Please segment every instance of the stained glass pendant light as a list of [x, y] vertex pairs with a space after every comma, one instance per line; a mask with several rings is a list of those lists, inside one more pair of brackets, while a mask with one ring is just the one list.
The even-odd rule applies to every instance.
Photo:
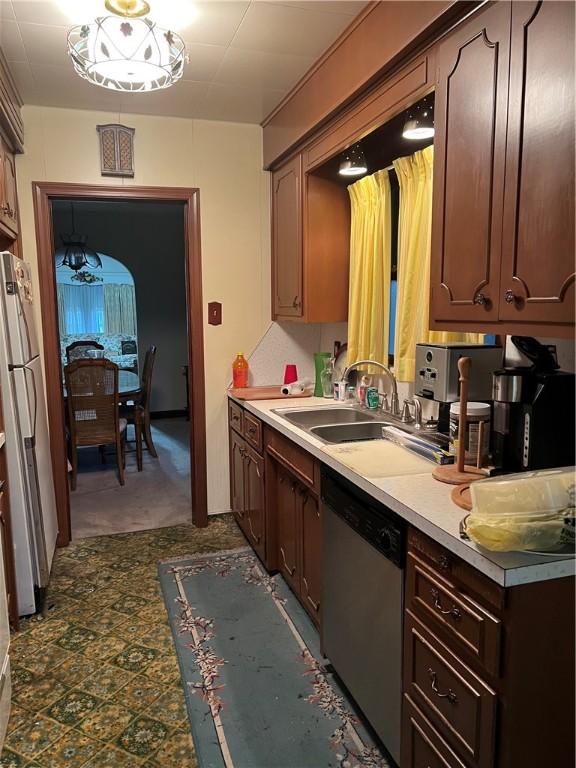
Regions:
[[68, 35], [68, 51], [77, 74], [92, 83], [109, 89], [126, 92], [139, 92], [154, 91], [170, 87], [182, 77], [186, 55], [185, 43], [176, 33], [159, 27], [146, 16], [150, 11], [150, 5], [144, 0], [105, 0], [105, 8], [114, 15], [98, 17], [94, 21], [71, 28]]
[[69, 234], [60, 234], [62, 245], [55, 251], [56, 267], [65, 266], [76, 272], [86, 267], [93, 269], [98, 267], [102, 267], [102, 262], [98, 253], [87, 246], [87, 236], [77, 233], [75, 228], [74, 211], [73, 203], [71, 203], [71, 212], [72, 232]]

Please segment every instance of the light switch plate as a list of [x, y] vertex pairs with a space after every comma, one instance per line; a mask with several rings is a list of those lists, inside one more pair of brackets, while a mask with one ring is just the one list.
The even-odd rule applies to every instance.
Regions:
[[222, 325], [222, 304], [219, 302], [208, 302], [208, 323], [211, 325]]

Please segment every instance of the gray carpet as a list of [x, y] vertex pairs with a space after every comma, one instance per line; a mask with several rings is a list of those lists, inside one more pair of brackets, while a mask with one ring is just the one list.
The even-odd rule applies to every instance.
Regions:
[[[107, 451], [106, 463], [102, 465], [97, 447], [79, 450], [79, 468], [77, 490], [70, 493], [71, 505], [72, 533], [74, 539], [118, 533], [124, 533], [189, 523], [191, 519], [191, 502], [189, 448], [189, 423], [184, 418], [157, 420], [152, 422], [153, 439], [158, 453], [158, 459], [153, 458], [145, 449], [143, 453], [143, 472], [137, 472], [135, 452], [127, 452], [125, 486], [120, 486], [117, 475], [115, 455]], [[129, 440], [134, 437], [130, 426]], [[134, 445], [129, 443], [128, 449], [133, 451]]]

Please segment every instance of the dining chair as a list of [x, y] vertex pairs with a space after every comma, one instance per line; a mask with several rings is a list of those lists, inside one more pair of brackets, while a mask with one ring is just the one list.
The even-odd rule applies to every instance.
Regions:
[[146, 351], [141, 381], [141, 388], [139, 394], [133, 399], [133, 405], [126, 405], [121, 407], [120, 411], [120, 415], [130, 421], [135, 423], [135, 428], [140, 424], [141, 436], [136, 435], [136, 440], [137, 448], [141, 442], [142, 438], [149, 452], [154, 458], [158, 457], [152, 438], [150, 420], [150, 405], [152, 382], [152, 378], [157, 348], [155, 345], [151, 345]]
[[67, 363], [71, 363], [75, 360], [89, 357], [88, 350], [97, 350], [102, 351], [104, 350], [104, 346], [92, 340], [80, 340], [72, 343], [65, 348]]
[[[71, 486], [72, 490], [76, 490], [78, 464], [77, 447], [115, 445], [119, 480], [120, 484], [124, 486], [124, 469], [125, 465], [124, 440], [127, 424], [126, 420], [119, 417], [118, 366], [107, 359], [78, 359], [65, 367], [64, 372], [67, 398], [68, 422], [70, 436]], [[139, 432], [139, 419], [136, 423]]]

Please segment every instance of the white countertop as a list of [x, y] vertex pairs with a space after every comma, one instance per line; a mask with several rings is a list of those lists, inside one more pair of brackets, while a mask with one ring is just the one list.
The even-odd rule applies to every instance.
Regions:
[[[431, 474], [434, 465], [430, 462], [430, 473], [396, 476], [385, 476], [368, 478], [349, 468], [323, 450], [326, 444], [274, 413], [274, 409], [346, 405], [321, 398], [310, 397], [291, 400], [283, 399], [252, 401], [235, 400], [243, 407], [308, 451], [322, 462], [338, 472], [374, 498], [394, 511], [409, 523], [502, 586], [506, 587], [570, 576], [575, 574], [575, 558], [558, 558], [522, 553], [497, 553], [483, 550], [473, 543], [461, 539], [459, 535], [459, 524], [465, 512], [451, 501], [450, 494], [453, 487], [434, 480]], [[398, 451], [405, 452], [403, 448], [392, 446]]]

